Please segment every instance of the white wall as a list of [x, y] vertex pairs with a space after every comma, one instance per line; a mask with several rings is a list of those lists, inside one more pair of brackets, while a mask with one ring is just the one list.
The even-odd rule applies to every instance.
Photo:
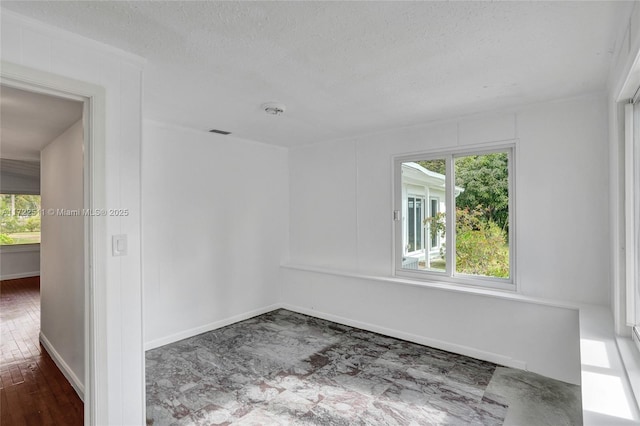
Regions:
[[0, 280], [14, 279], [27, 277], [38, 276], [40, 272], [40, 244], [28, 244], [30, 245], [10, 246], [0, 246]]
[[604, 305], [609, 303], [608, 208], [608, 159], [607, 136], [608, 128], [606, 98], [598, 96], [523, 109], [517, 113], [518, 138], [517, 197], [518, 278], [523, 294], [565, 301]]
[[41, 207], [45, 213], [41, 218], [41, 273], [40, 277], [41, 323], [40, 331], [43, 342], [51, 354], [62, 366], [76, 388], [84, 392], [84, 356], [85, 350], [84, 327], [85, 304], [84, 281], [84, 217], [49, 214], [60, 209], [81, 211], [83, 207], [83, 124], [79, 120], [62, 134], [47, 145], [41, 152]]
[[[98, 219], [104, 225], [103, 234], [93, 237], [106, 244], [96, 248], [99, 267], [95, 290], [97, 327], [107, 336], [96, 343], [96, 382], [94, 411], [97, 424], [144, 424], [144, 358], [142, 332], [142, 321], [140, 237], [140, 157], [141, 135], [141, 82], [143, 61], [139, 58], [111, 47], [3, 10], [1, 11], [0, 58], [8, 63], [20, 65], [48, 75], [57, 75], [104, 88], [106, 97], [106, 114], [95, 121], [104, 127], [95, 130], [104, 135], [104, 154], [96, 158], [95, 182], [103, 191], [93, 194], [97, 208], [129, 209], [129, 216], [109, 216]], [[128, 234], [128, 256], [112, 257], [107, 243], [114, 234]]]
[[235, 138], [145, 121], [143, 147], [143, 267], [145, 303], [145, 341], [148, 349], [212, 329], [231, 322], [273, 309], [278, 300], [279, 267], [285, 252], [288, 230], [288, 171], [286, 149]]
[[[391, 276], [392, 249], [391, 156], [440, 148], [479, 145], [489, 142], [516, 140], [516, 188], [517, 283], [523, 296], [579, 303], [607, 304], [609, 300], [608, 216], [607, 107], [604, 94], [524, 107], [514, 111], [467, 118], [320, 145], [306, 146], [290, 150], [290, 197], [290, 263], [385, 277]], [[556, 366], [579, 365], [577, 317], [558, 307], [551, 315], [545, 305], [538, 305], [536, 314], [519, 318], [508, 307], [516, 302], [487, 302], [484, 297], [460, 293], [453, 304], [448, 293], [426, 288], [415, 288], [389, 282], [374, 292], [371, 283], [344, 278], [330, 286], [337, 278], [325, 276], [320, 284], [315, 273], [285, 270], [281, 294], [284, 302], [303, 309], [315, 309], [321, 314], [340, 316], [350, 320], [429, 338], [444, 339], [449, 344], [467, 346], [524, 362], [534, 371], [571, 382], [579, 381], [579, 371], [568, 367], [563, 373]], [[470, 343], [464, 332], [472, 325], [476, 335], [489, 336], [497, 329], [503, 330], [500, 337], [508, 347], [494, 339]], [[522, 339], [537, 336], [541, 351], [521, 351]], [[446, 333], [439, 337], [428, 323], [447, 324]], [[430, 305], [449, 307], [444, 312], [427, 310]], [[342, 304], [359, 308], [350, 313], [339, 308]], [[465, 306], [482, 306], [481, 311], [469, 310]], [[385, 304], [385, 300], [397, 300], [397, 304]], [[418, 328], [411, 318], [420, 318]], [[388, 311], [375, 317], [382, 307]], [[336, 303], [322, 303], [326, 299]]]

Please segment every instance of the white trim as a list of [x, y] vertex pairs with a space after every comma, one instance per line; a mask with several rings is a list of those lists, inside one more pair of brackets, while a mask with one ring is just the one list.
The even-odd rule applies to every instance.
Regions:
[[46, 351], [59, 369], [72, 386], [82, 401], [84, 402], [84, 386], [75, 374], [50, 342], [41, 331], [39, 334], [39, 339]]
[[625, 228], [625, 258], [626, 308], [626, 321], [627, 325], [632, 326], [636, 324], [635, 313], [636, 281], [635, 234], [635, 193], [634, 176], [635, 166], [634, 143], [635, 135], [638, 130], [634, 127], [635, 113], [635, 105], [630, 103], [625, 105], [625, 135], [624, 170], [625, 174], [624, 178], [625, 200], [624, 206]]
[[396, 161], [403, 162], [410, 162], [416, 159], [416, 157], [420, 157], [419, 160], [428, 160], [443, 159], [443, 156], [453, 155], [454, 157], [468, 155], [478, 155], [502, 152], [507, 149], [515, 149], [519, 140], [517, 137], [512, 139], [491, 142], [472, 144], [441, 148], [425, 151], [415, 151], [391, 156], [393, 165]]
[[[107, 424], [108, 408], [107, 338], [106, 273], [106, 257], [104, 251], [107, 246], [106, 229], [106, 217], [98, 216], [92, 217], [86, 216], [85, 221], [85, 258], [84, 264], [85, 286], [85, 318], [84, 322], [85, 340], [84, 414], [85, 425]], [[106, 92], [103, 87], [66, 77], [8, 62], [2, 61], [0, 65], [0, 76], [2, 84], [38, 92], [52, 94], [73, 99], [82, 99], [85, 103], [85, 113], [83, 118], [86, 130], [84, 144], [84, 209], [102, 209], [106, 207], [105, 176], [106, 108]]]
[[280, 304], [275, 304], [243, 313], [207, 324], [199, 326], [189, 329], [147, 342], [145, 344], [145, 351], [153, 349], [207, 332], [221, 328], [244, 320], [276, 310], [282, 307]]
[[513, 286], [513, 290], [516, 292], [520, 292], [519, 281], [517, 278], [517, 248], [516, 250], [517, 243], [516, 232], [517, 228], [516, 211], [516, 175], [515, 171], [516, 167], [516, 144], [514, 143], [508, 153], [508, 192], [509, 198], [508, 202], [509, 232], [509, 254], [510, 280]]
[[389, 272], [392, 276], [400, 264], [402, 265], [403, 250], [398, 250], [397, 247], [401, 247], [404, 233], [403, 224], [403, 203], [402, 198], [403, 192], [401, 184], [395, 184], [402, 181], [402, 167], [398, 163], [395, 157], [391, 155], [391, 169], [392, 179], [390, 180], [392, 200], [391, 211], [391, 218], [392, 237], [390, 242], [390, 246], [392, 257], [391, 268]]
[[[140, 311], [141, 339], [140, 343], [142, 350], [141, 368], [139, 380], [142, 385], [141, 404], [143, 417], [146, 421], [146, 401], [147, 397], [146, 390], [146, 357], [144, 356], [145, 348], [145, 338], [146, 334], [145, 319], [145, 276], [144, 247], [142, 237], [145, 233], [145, 223], [142, 219], [144, 216], [143, 188], [144, 176], [143, 170], [144, 146], [144, 134], [146, 127], [144, 123], [143, 115], [141, 110], [140, 135], [140, 153], [138, 167], [139, 165], [139, 190], [140, 198], [139, 202], [140, 220], [140, 289], [141, 307]], [[144, 99], [145, 79], [141, 76], [140, 83], [140, 99]]]
[[417, 335], [368, 323], [353, 320], [343, 317], [284, 303], [280, 306], [285, 309], [314, 317], [369, 331], [431, 347], [475, 358], [504, 366], [524, 370], [528, 369], [525, 361], [517, 360], [497, 353], [487, 352], [470, 347], [440, 340]]
[[24, 272], [20, 273], [12, 274], [0, 275], [0, 280], [4, 281], [5, 280], [21, 279], [22, 278], [36, 277], [40, 275], [40, 271], [39, 270], [37, 271]]

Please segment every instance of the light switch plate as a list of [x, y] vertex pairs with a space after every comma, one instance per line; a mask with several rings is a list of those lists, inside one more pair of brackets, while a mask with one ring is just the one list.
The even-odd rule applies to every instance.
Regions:
[[112, 256], [123, 256], [127, 255], [127, 234], [120, 234], [118, 235], [112, 235]]

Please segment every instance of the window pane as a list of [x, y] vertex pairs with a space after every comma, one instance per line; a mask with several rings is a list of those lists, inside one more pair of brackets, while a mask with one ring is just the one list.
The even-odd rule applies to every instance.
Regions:
[[0, 245], [31, 244], [36, 243], [40, 243], [40, 195], [32, 195], [0, 194], [0, 209], [2, 213], [0, 225]]
[[[402, 163], [402, 203], [403, 207], [402, 218], [403, 239], [402, 243], [403, 251], [402, 268], [441, 271], [446, 270], [445, 253], [445, 226], [444, 203], [438, 204], [438, 200], [445, 200], [445, 184], [446, 164], [444, 159]], [[437, 208], [434, 213], [433, 201], [436, 201]]]
[[456, 241], [456, 273], [502, 278], [509, 278], [509, 194], [508, 157], [507, 153], [493, 153], [489, 154], [456, 157], [454, 164], [455, 169]]

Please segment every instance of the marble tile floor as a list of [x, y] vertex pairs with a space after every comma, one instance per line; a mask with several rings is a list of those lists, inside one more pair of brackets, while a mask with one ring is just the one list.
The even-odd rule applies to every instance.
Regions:
[[494, 364], [284, 310], [278, 310], [146, 352], [147, 425], [490, 425], [582, 425], [580, 388], [531, 373], [498, 366]]

